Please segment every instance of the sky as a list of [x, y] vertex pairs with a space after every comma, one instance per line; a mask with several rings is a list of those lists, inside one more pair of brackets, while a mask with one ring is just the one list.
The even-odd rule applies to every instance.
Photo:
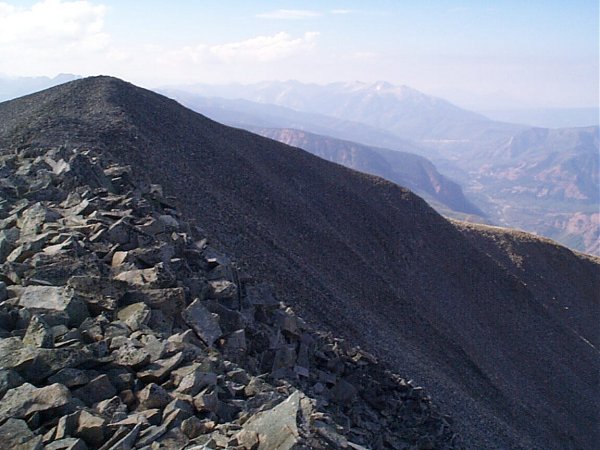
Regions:
[[170, 1], [95, 0], [75, 1], [66, 0], [0, 1], [0, 76], [54, 76], [60, 73], [87, 75], [104, 74], [116, 76], [146, 87], [198, 83], [249, 83], [268, 80], [298, 80], [304, 82], [326, 83], [340, 81], [388, 82], [406, 85], [474, 109], [588, 107], [597, 106], [599, 101], [599, 0], [448, 0], [292, 1], [192, 0]]

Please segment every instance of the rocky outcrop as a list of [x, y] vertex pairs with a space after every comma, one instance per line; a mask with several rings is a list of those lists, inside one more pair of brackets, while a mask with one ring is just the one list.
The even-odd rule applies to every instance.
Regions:
[[0, 160], [2, 201], [0, 207], [2, 241], [0, 298], [0, 441], [5, 449], [212, 449], [225, 448], [270, 450], [342, 448], [346, 449], [453, 448], [461, 446], [448, 418], [440, 414], [423, 390], [384, 369], [371, 354], [310, 327], [288, 307], [277, 301], [269, 286], [242, 273], [232, 261], [211, 247], [200, 229], [183, 220], [157, 185], [133, 184], [130, 167], [117, 166], [78, 149], [62, 148], [25, 148]]

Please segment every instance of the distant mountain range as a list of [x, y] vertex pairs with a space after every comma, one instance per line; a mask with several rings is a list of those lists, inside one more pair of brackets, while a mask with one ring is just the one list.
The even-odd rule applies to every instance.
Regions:
[[497, 130], [520, 130], [523, 126], [497, 123], [477, 113], [462, 109], [441, 98], [429, 96], [407, 86], [395, 86], [387, 82], [367, 83], [333, 83], [324, 85], [306, 84], [295, 81], [281, 82], [276, 81], [245, 85], [232, 85], [218, 86], [200, 85], [186, 86], [184, 91], [205, 96], [248, 100], [259, 103], [283, 106], [299, 111], [330, 116], [336, 118], [360, 123], [395, 134], [396, 136], [415, 141], [442, 140], [462, 140], [477, 135], [490, 128]]
[[72, 74], [60, 74], [52, 78], [43, 76], [37, 77], [14, 77], [0, 76], [0, 102], [12, 99], [61, 84], [70, 81], [77, 79], [82, 77]]
[[165, 93], [194, 109], [221, 121], [250, 129], [261, 128], [293, 128], [368, 145], [419, 154], [431, 160], [439, 172], [461, 185], [468, 199], [480, 209], [491, 223], [518, 228], [552, 238], [581, 251], [598, 254], [600, 247], [598, 168], [599, 164], [598, 127], [551, 129], [496, 122], [476, 113], [459, 108], [444, 100], [429, 96], [404, 86], [394, 86], [388, 83], [334, 83], [327, 86], [292, 82], [267, 82], [250, 85], [209, 86], [201, 85], [163, 89]]

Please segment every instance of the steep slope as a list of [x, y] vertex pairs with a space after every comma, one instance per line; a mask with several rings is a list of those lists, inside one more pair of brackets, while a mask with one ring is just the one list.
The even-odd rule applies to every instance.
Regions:
[[[161, 89], [160, 92], [178, 101], [193, 110], [222, 123], [241, 128], [264, 135], [268, 132], [270, 137], [291, 145], [298, 146], [319, 156], [366, 173], [378, 175], [414, 190], [424, 197], [437, 211], [447, 216], [472, 221], [487, 222], [480, 210], [465, 199], [461, 187], [444, 179], [431, 162], [417, 155], [432, 151], [423, 149], [413, 142], [401, 139], [390, 133], [361, 123], [343, 120], [320, 114], [302, 112], [276, 105], [258, 103], [240, 99], [210, 98], [175, 89]], [[314, 133], [321, 134], [323, 139], [333, 142], [336, 137], [355, 147], [363, 147], [361, 154], [368, 155], [369, 163], [363, 157], [361, 162], [356, 161], [351, 165], [318, 151], [315, 145], [308, 147], [290, 141], [277, 138], [275, 128], [308, 132], [314, 137], [311, 141], [315, 143]], [[378, 149], [379, 155], [374, 155], [371, 150], [367, 150], [364, 144], [395, 150], [387, 151], [383, 148]], [[400, 176], [385, 168], [389, 163], [402, 172]], [[431, 175], [433, 183], [428, 183], [424, 180]], [[387, 153], [386, 162], [381, 161], [381, 156]]]
[[[555, 265], [538, 264], [538, 279], [557, 280], [571, 289], [531, 288], [525, 280], [535, 275], [523, 264], [524, 275], [510, 269], [487, 250], [489, 235], [475, 231], [468, 237], [410, 192], [384, 180], [352, 171], [299, 150], [241, 130], [225, 127], [179, 106], [176, 102], [115, 79], [100, 77], [78, 81], [0, 105], [0, 148], [3, 153], [54, 146], [84, 149], [133, 167], [135, 176], [163, 186], [189, 219], [217, 238], [220, 245], [247, 264], [245, 270], [273, 283], [278, 297], [293, 305], [309, 322], [333, 330], [381, 357], [391, 367], [425, 386], [456, 419], [455, 425], [471, 448], [593, 448], [598, 439], [598, 349], [592, 346], [599, 306], [600, 265], [597, 259], [586, 258], [537, 239], [530, 238], [542, 258], [557, 258]], [[566, 325], [559, 311], [545, 307], [554, 297], [560, 305], [572, 305], [567, 314], [579, 323]], [[558, 267], [572, 268], [567, 273], [556, 273]]]
[[397, 184], [408, 188], [432, 203], [445, 205], [445, 210], [471, 215], [482, 216], [482, 212], [465, 198], [460, 186], [439, 173], [433, 164], [423, 157], [409, 153], [380, 148], [370, 147], [352, 142], [332, 138], [287, 128], [257, 128], [251, 127], [250, 131], [308, 151], [322, 158], [368, 174], [377, 175]]
[[369, 448], [379, 450], [415, 447], [462, 448], [448, 421], [422, 389], [388, 371], [368, 353], [326, 333], [315, 331], [291, 309], [278, 301], [267, 285], [240, 272], [231, 257], [221, 254], [162, 197], [160, 185], [135, 184], [131, 167], [110, 164], [102, 154], [65, 147], [26, 147], [0, 158], [0, 195], [0, 367], [0, 441], [2, 450], [51, 449], [136, 449], [155, 450], [212, 449], [265, 450]]
[[[259, 125], [263, 126], [290, 127], [371, 145], [416, 153], [431, 160], [440, 172], [458, 182], [468, 196], [483, 210], [491, 223], [517, 228], [555, 239], [572, 248], [597, 255], [600, 242], [598, 192], [598, 127], [567, 128], [554, 130], [499, 122], [460, 108], [442, 99], [426, 95], [411, 88], [383, 83], [338, 83], [319, 85], [289, 82], [266, 82], [248, 85], [209, 86], [199, 85], [169, 90], [192, 107], [198, 102], [190, 92], [227, 97], [231, 100], [213, 99], [220, 109], [215, 116], [219, 120], [229, 108], [239, 112], [241, 123], [248, 123], [248, 114], [253, 115], [254, 120], [276, 116], [274, 108], [283, 106], [296, 109], [295, 115], [320, 113], [322, 122], [303, 122], [303, 126], [289, 125]], [[337, 127], [336, 134], [321, 131], [318, 125], [337, 121], [356, 123], [355, 128]], [[411, 147], [398, 147], [407, 139], [411, 139]], [[202, 105], [208, 111], [213, 111], [209, 105]], [[394, 137], [402, 140], [395, 144]]]

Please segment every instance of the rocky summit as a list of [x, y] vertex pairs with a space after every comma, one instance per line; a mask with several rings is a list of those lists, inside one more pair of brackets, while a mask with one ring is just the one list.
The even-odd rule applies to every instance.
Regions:
[[2, 157], [1, 249], [2, 269], [0, 287], [0, 438], [3, 449], [212, 449], [393, 448], [460, 448], [460, 440], [452, 429], [450, 417], [443, 416], [422, 389], [382, 367], [372, 355], [326, 333], [315, 330], [278, 300], [268, 285], [241, 272], [234, 261], [212, 248], [202, 232], [182, 218], [158, 184], [134, 184], [130, 167], [111, 164], [86, 152], [64, 146], [56, 148], [23, 148]]
[[34, 447], [197, 448], [495, 448], [594, 449], [598, 441], [598, 410], [600, 261], [528, 234], [447, 221], [413, 193], [388, 181], [339, 166], [301, 150], [209, 120], [160, 95], [107, 76], [75, 81], [0, 105], [0, 255], [2, 259], [2, 403], [0, 420], [5, 442]]

